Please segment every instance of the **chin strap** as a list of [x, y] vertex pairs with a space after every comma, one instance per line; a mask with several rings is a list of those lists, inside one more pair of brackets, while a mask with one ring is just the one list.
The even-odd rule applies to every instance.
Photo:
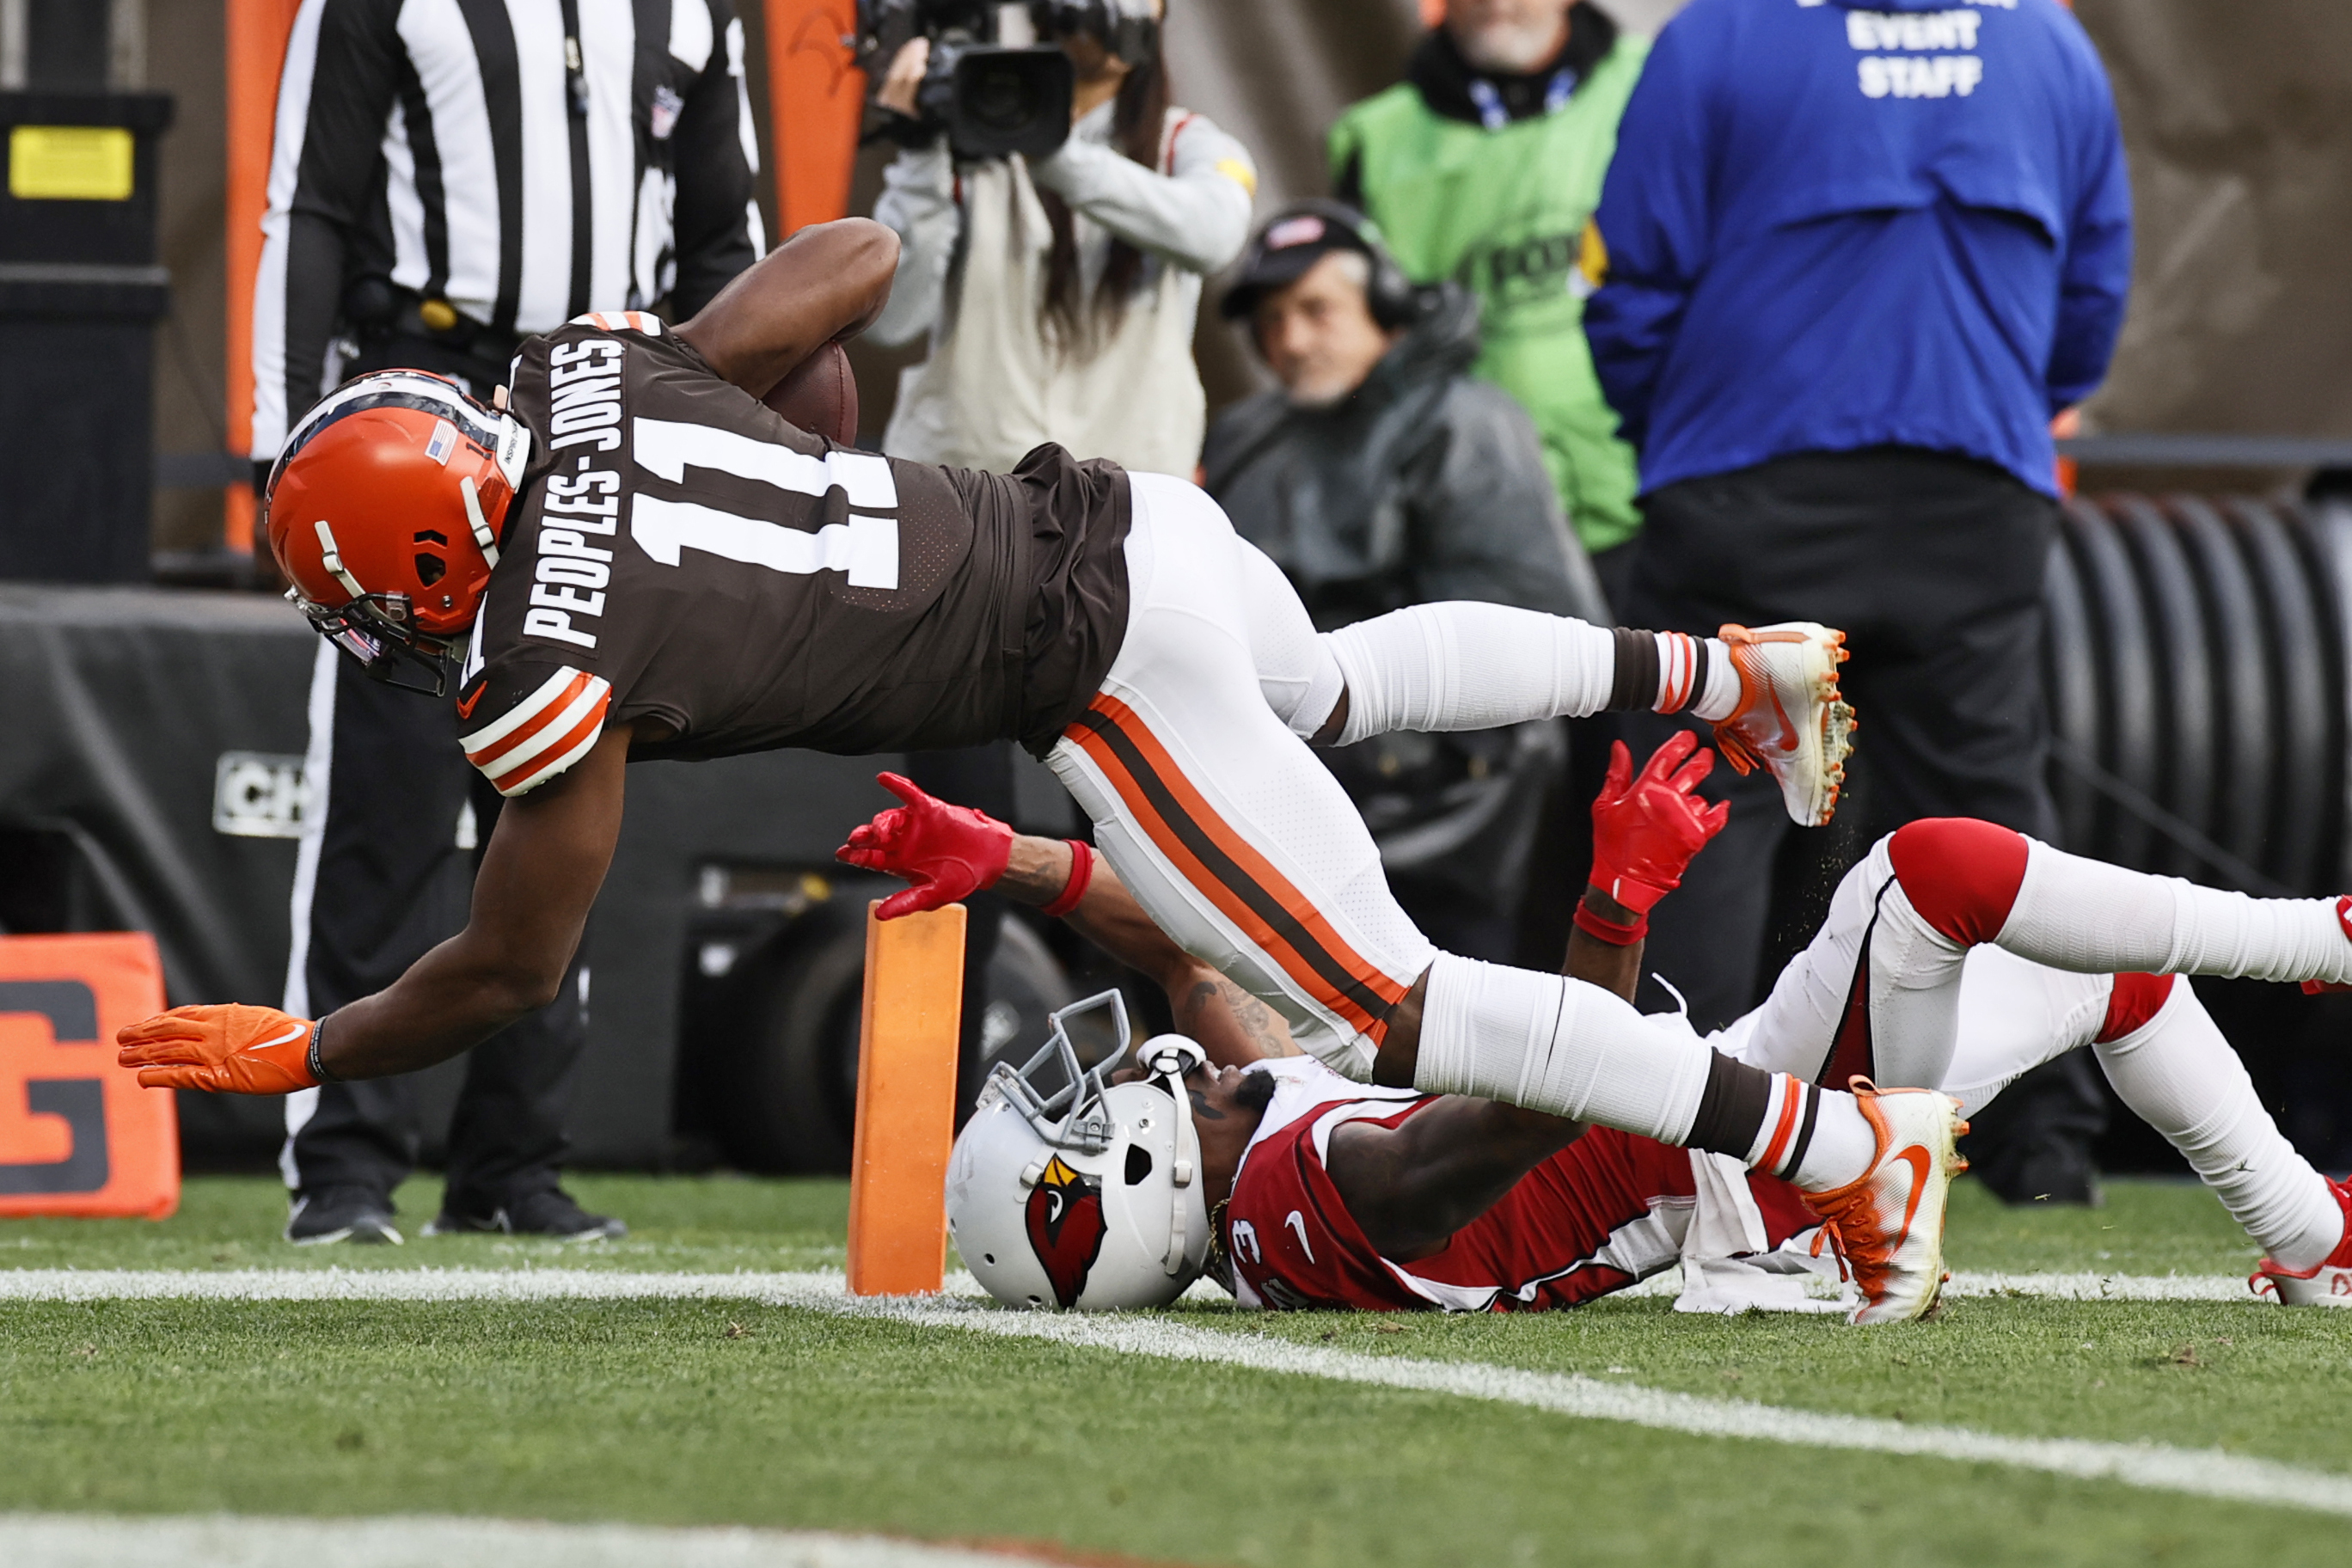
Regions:
[[1205, 1052], [1197, 1043], [1177, 1037], [1164, 1037], [1149, 1044], [1139, 1064], [1157, 1078], [1164, 1078], [1176, 1105], [1176, 1151], [1172, 1171], [1172, 1210], [1169, 1246], [1163, 1259], [1163, 1270], [1171, 1278], [1182, 1272], [1187, 1249], [1186, 1203], [1189, 1190], [1201, 1179], [1199, 1142], [1184, 1079], [1188, 1072], [1205, 1064]]
[[498, 564], [499, 558], [497, 538], [488, 522], [480, 504], [478, 489], [472, 476], [463, 476], [460, 480], [461, 492], [474, 539], [488, 565], [494, 569]]

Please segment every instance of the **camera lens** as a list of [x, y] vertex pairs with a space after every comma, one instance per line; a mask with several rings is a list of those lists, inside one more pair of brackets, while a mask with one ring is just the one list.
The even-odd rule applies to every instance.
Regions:
[[974, 121], [992, 130], [1013, 132], [1026, 125], [1038, 115], [1041, 106], [1035, 83], [1026, 73], [1013, 68], [995, 64], [975, 73], [963, 105]]

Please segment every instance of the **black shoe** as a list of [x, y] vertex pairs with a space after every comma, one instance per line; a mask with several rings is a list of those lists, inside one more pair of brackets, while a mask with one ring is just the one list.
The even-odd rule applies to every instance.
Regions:
[[354, 1188], [331, 1188], [295, 1197], [284, 1233], [286, 1241], [304, 1246], [347, 1242], [364, 1245], [401, 1245], [404, 1239], [394, 1224], [390, 1201], [368, 1190]]
[[469, 1214], [446, 1206], [424, 1232], [429, 1237], [472, 1233], [489, 1233], [544, 1237], [568, 1242], [586, 1242], [617, 1239], [627, 1235], [627, 1226], [620, 1219], [587, 1214], [562, 1188], [548, 1188], [530, 1193], [485, 1215]]

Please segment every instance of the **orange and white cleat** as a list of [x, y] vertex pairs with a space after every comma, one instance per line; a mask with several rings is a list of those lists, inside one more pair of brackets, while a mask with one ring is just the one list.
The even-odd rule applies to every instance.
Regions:
[[1841, 697], [1837, 668], [1849, 658], [1843, 632], [1811, 622], [1792, 622], [1755, 628], [1726, 623], [1717, 632], [1742, 679], [1738, 708], [1713, 726], [1717, 745], [1726, 760], [1742, 775], [1761, 765], [1779, 782], [1789, 816], [1801, 826], [1819, 826], [1833, 816], [1856, 724], [1853, 710]]
[[1849, 1321], [1864, 1324], [1912, 1321], [1928, 1314], [1937, 1303], [1944, 1280], [1942, 1246], [1948, 1193], [1951, 1179], [1967, 1167], [1956, 1150], [1955, 1140], [1968, 1130], [1955, 1100], [1937, 1090], [1882, 1089], [1858, 1076], [1849, 1085], [1877, 1137], [1877, 1153], [1869, 1171], [1852, 1184], [1825, 1193], [1803, 1193], [1805, 1203], [1824, 1220], [1815, 1254], [1825, 1242], [1834, 1245], [1863, 1298]]
[[2256, 1295], [2273, 1300], [2280, 1305], [2343, 1308], [2352, 1307], [2352, 1185], [2330, 1180], [2329, 1190], [2347, 1213], [2346, 1231], [2336, 1250], [2319, 1264], [2305, 1271], [2291, 1271], [2266, 1256], [2248, 1281]]

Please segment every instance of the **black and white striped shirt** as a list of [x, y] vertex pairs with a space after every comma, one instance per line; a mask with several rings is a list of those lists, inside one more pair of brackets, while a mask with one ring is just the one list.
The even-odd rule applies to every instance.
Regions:
[[763, 251], [762, 226], [751, 189], [759, 161], [743, 77], [743, 33], [730, 0], [304, 0], [293, 26], [281, 82], [254, 318], [254, 458], [274, 458], [289, 425], [320, 396], [354, 283], [381, 279], [417, 301], [443, 301], [498, 340], [551, 330], [585, 310], [643, 309], [667, 296], [677, 314], [690, 315]]

